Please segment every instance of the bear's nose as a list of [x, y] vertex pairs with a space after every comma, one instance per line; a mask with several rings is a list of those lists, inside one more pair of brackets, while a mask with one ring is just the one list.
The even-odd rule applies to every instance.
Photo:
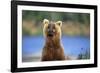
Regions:
[[48, 36], [51, 36], [52, 38], [53, 34], [53, 30], [48, 29]]

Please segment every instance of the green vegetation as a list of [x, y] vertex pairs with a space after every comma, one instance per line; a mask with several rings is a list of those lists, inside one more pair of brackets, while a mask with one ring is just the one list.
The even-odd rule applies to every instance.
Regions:
[[40, 11], [35, 11], [23, 10], [22, 12], [22, 16], [23, 24], [22, 22], [23, 26], [23, 35], [42, 35], [42, 22], [44, 18], [45, 20], [45, 18], [51, 21], [54, 21], [55, 22], [59, 20], [63, 21], [63, 24], [62, 29], [63, 35], [68, 35], [72, 36], [79, 35], [89, 36], [90, 34], [90, 15], [87, 13], [73, 13], [69, 12], [71, 13], [65, 12], [56, 12]]
[[80, 53], [78, 56], [78, 59], [90, 59], [90, 51], [86, 50], [84, 53]]

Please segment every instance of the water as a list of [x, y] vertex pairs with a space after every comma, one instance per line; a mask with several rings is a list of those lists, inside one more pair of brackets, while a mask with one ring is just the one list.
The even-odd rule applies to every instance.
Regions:
[[[91, 51], [89, 50], [90, 48], [90, 38], [88, 37], [78, 36], [72, 37], [68, 36], [64, 36], [60, 39], [62, 40], [62, 44], [64, 48], [64, 51], [66, 55], [77, 56], [81, 53], [84, 53], [86, 50]], [[42, 51], [42, 49], [44, 45], [44, 41], [45, 41], [43, 37], [41, 36], [23, 36], [22, 39], [22, 55], [25, 56], [29, 55], [40, 56]]]

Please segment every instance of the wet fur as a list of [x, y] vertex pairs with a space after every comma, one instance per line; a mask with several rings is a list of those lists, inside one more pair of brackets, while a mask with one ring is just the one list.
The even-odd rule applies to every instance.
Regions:
[[64, 50], [61, 44], [61, 27], [57, 25], [56, 26], [56, 33], [55, 33], [53, 38], [49, 37], [46, 36], [47, 32], [45, 32], [45, 31], [47, 28], [48, 24], [46, 24], [45, 26], [44, 24], [44, 29], [42, 30], [45, 30], [43, 32], [45, 36], [45, 43], [42, 53], [42, 59], [40, 60], [45, 61], [50, 61], [61, 60], [65, 60]]

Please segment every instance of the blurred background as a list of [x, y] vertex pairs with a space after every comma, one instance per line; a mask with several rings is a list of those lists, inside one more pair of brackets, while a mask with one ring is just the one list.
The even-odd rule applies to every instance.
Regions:
[[90, 14], [86, 13], [80, 13], [58, 12], [39, 11], [35, 11], [23, 10], [22, 13], [22, 62], [29, 62], [40, 61], [42, 52], [42, 49], [44, 45], [45, 40], [43, 36], [43, 25], [42, 23], [44, 19], [48, 19], [49, 21], [53, 21], [55, 22], [59, 20], [63, 22], [62, 29], [61, 27], [62, 31], [62, 38], [61, 38], [64, 49], [64, 51], [67, 58], [67, 56], [72, 60], [77, 60], [90, 59]]

